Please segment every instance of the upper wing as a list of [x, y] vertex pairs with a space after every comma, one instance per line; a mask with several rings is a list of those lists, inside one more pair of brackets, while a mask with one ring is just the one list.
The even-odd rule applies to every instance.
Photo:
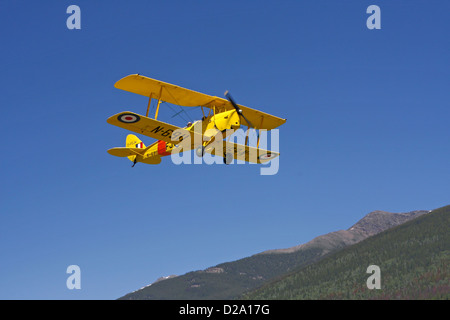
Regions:
[[214, 97], [201, 93], [164, 82], [136, 74], [132, 74], [121, 79], [115, 83], [115, 87], [119, 89], [149, 97], [151, 94], [153, 99], [160, 99], [169, 103], [189, 107], [200, 106], [208, 104]]
[[184, 139], [191, 138], [191, 148], [195, 147], [196, 144], [201, 144], [203, 137], [201, 134], [159, 121], [131, 112], [121, 112], [107, 119], [107, 123], [141, 134], [170, 143], [176, 144]]
[[269, 161], [275, 158], [280, 155], [279, 153], [274, 151], [270, 151], [245, 145], [237, 144], [231, 142], [223, 141], [218, 141], [208, 145], [205, 149], [205, 151], [211, 154], [218, 156], [224, 156], [225, 152], [234, 154], [234, 159], [239, 160], [243, 160], [247, 162], [258, 163], [264, 163]]
[[[171, 84], [136, 74], [132, 74], [121, 79], [115, 83], [115, 87], [119, 89], [149, 97], [160, 99], [169, 103], [187, 107], [202, 106], [209, 108], [217, 108], [218, 111], [224, 111], [233, 110], [234, 108], [228, 100], [194, 91]], [[257, 110], [240, 105], [237, 106], [242, 109], [243, 113], [257, 129], [262, 129], [271, 130], [285, 123], [287, 119], [283, 119]]]

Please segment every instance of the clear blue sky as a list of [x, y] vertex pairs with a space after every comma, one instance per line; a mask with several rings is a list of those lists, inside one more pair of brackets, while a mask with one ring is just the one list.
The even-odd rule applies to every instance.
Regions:
[[[0, 252], [0, 299], [114, 299], [167, 275], [198, 270], [270, 249], [292, 247], [322, 234], [348, 228], [372, 210], [403, 212], [418, 209], [433, 209], [450, 203], [450, 101], [449, 1], [129, 1], [4, 1], [0, 2], [1, 71], [0, 90], [2, 148], [1, 153]], [[256, 165], [174, 165], [168, 156], [159, 166], [139, 164], [132, 168], [128, 160], [110, 156], [105, 150], [123, 145], [128, 131], [106, 124], [107, 117], [122, 111], [145, 113], [147, 99], [113, 88], [117, 80], [133, 72], [219, 97], [228, 89], [239, 103], [288, 119], [280, 129], [280, 170], [275, 176], [261, 176]], [[66, 289], [66, 267], [75, 263], [81, 267], [81, 290]], [[73, 3], [81, 7], [81, 30], [66, 29], [67, 7]], [[366, 8], [373, 3], [381, 7], [381, 30], [368, 30]], [[159, 110], [161, 121], [177, 122], [169, 108]], [[153, 139], [140, 137], [148, 145]], [[187, 112], [194, 118], [196, 109]]]

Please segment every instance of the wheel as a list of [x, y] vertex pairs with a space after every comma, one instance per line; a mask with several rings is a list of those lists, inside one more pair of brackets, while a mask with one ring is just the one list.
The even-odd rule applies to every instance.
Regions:
[[233, 154], [229, 153], [225, 153], [224, 156], [224, 163], [228, 165], [232, 163], [234, 156], [233, 158]]
[[205, 152], [205, 148], [204, 146], [200, 146], [198, 147], [197, 147], [195, 151], [197, 156], [199, 157], [203, 157]]

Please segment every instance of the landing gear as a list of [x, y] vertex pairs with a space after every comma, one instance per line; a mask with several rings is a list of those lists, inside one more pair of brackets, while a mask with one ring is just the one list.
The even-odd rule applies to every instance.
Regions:
[[195, 152], [197, 156], [201, 158], [202, 157], [204, 156], [205, 152], [205, 148], [204, 146], [200, 146], [196, 148]]
[[133, 162], [132, 168], [133, 167], [136, 165], [137, 161], [137, 157], [136, 157]]
[[228, 165], [232, 163], [234, 157], [232, 153], [225, 153], [224, 156], [224, 164]]

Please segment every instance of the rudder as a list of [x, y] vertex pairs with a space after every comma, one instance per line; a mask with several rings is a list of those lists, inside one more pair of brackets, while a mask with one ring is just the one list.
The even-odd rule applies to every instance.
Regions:
[[[138, 148], [142, 149], [146, 147], [145, 146], [143, 142], [136, 136], [132, 134], [129, 134], [126, 139], [126, 147], [129, 148]], [[133, 162], [135, 161], [136, 157], [137, 156], [128, 156], [128, 159]]]

